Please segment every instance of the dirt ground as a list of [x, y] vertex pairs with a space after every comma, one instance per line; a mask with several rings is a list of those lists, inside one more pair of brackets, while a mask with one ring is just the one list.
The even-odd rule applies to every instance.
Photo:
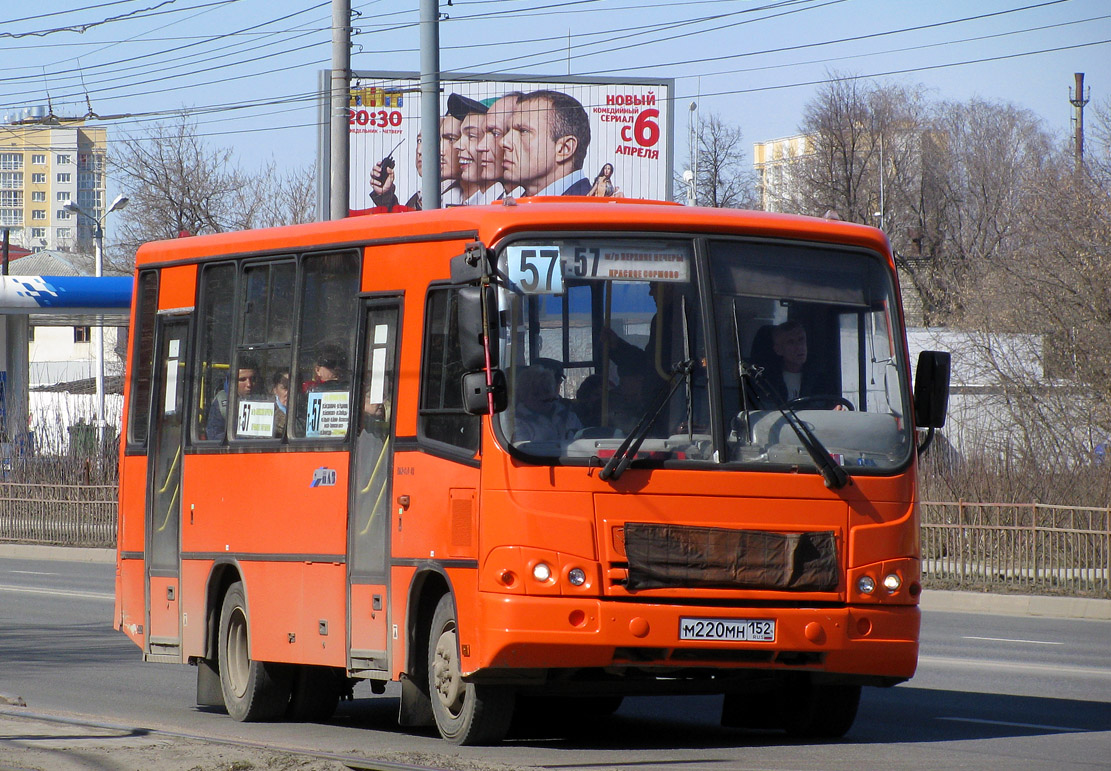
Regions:
[[468, 762], [446, 756], [427, 757], [409, 753], [376, 761], [348, 765], [335, 760], [278, 752], [263, 748], [243, 747], [161, 734], [135, 733], [39, 719], [18, 714], [18, 710], [6, 708], [0, 712], [0, 771], [347, 771], [351, 769], [390, 771], [401, 769], [452, 769], [456, 771], [508, 771], [506, 766]]

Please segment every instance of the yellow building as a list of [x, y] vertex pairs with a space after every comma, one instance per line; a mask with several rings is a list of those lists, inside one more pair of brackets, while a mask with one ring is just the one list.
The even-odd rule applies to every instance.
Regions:
[[105, 206], [106, 128], [84, 126], [84, 119], [71, 119], [35, 114], [25, 111], [0, 124], [0, 227], [10, 230], [10, 242], [36, 252], [51, 249], [91, 251], [94, 226], [88, 219], [66, 211], [62, 206], [71, 199], [92, 217], [102, 218]]
[[762, 210], [771, 212], [791, 211], [790, 203], [793, 199], [794, 186], [793, 173], [797, 161], [813, 153], [813, 137], [809, 135], [796, 135], [794, 136], [755, 143], [753, 151], [754, 167], [758, 177], [758, 187]]

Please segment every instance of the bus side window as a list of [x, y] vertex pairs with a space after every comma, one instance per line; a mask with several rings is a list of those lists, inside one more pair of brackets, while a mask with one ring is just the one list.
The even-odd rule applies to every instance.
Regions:
[[195, 401], [193, 413], [193, 441], [219, 442], [223, 440], [226, 432], [233, 325], [236, 270], [234, 263], [206, 266], [202, 272], [200, 281], [198, 354], [193, 393]]
[[241, 297], [241, 321], [236, 361], [237, 374], [234, 395], [234, 435], [236, 439], [262, 440], [284, 437], [287, 424], [294, 301], [295, 264], [291, 258], [280, 261], [250, 264], [244, 267]]
[[157, 307], [158, 277], [156, 271], [145, 271], [139, 276], [137, 292], [136, 330], [133, 341], [134, 349], [132, 364], [132, 381], [128, 420], [128, 445], [132, 448], [146, 448], [151, 402], [151, 386], [154, 362], [154, 332]]
[[481, 418], [467, 414], [463, 409], [461, 379], [463, 371], [455, 311], [457, 289], [432, 287], [428, 292], [426, 310], [418, 432], [420, 439], [439, 442], [466, 450], [469, 457], [479, 450]]
[[347, 436], [353, 404], [351, 394], [351, 368], [358, 315], [359, 259], [355, 251], [306, 256], [301, 264], [303, 285], [297, 359], [290, 395], [290, 409], [295, 418], [290, 436], [318, 439], [342, 440]]

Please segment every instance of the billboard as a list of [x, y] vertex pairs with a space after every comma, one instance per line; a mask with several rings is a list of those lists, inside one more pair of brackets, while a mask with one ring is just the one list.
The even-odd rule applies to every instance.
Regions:
[[381, 207], [421, 208], [421, 174], [429, 154], [439, 159], [442, 183], [441, 206], [489, 204], [508, 196], [541, 195], [590, 195], [661, 199], [670, 198], [672, 144], [671, 81], [478, 76], [445, 74], [441, 79], [440, 135], [430, 147], [420, 133], [420, 79], [413, 73], [353, 73], [349, 104], [350, 209], [353, 214]]

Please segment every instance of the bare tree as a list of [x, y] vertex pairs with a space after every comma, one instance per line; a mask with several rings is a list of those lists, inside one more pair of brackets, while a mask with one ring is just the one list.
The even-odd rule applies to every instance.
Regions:
[[145, 136], [122, 141], [120, 150], [112, 156], [111, 163], [122, 192], [130, 198], [129, 206], [120, 212], [115, 229], [117, 243], [111, 254], [126, 268], [139, 245], [147, 241], [308, 221], [314, 219], [315, 203], [312, 169], [279, 171], [273, 162], [254, 175], [240, 170], [231, 149], [210, 147], [198, 134], [196, 124], [183, 114], [175, 121], [154, 126]]
[[[718, 208], [755, 208], [757, 204], [755, 177], [745, 159], [743, 135], [741, 128], [728, 123], [715, 113], [711, 113], [696, 125], [697, 158], [696, 195], [696, 205]], [[680, 200], [685, 200], [687, 181], [676, 178], [676, 190], [684, 191], [678, 196]]]

